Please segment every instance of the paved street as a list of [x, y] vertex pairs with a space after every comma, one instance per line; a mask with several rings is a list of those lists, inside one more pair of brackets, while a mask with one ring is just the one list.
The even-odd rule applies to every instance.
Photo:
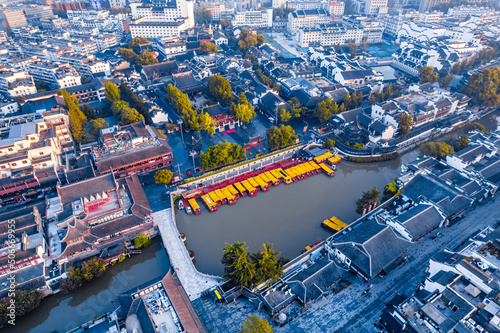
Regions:
[[[406, 295], [413, 293], [425, 274], [429, 259], [442, 249], [446, 248], [453, 249], [477, 230], [495, 224], [500, 215], [500, 206], [494, 200], [476, 207], [460, 220], [447, 228], [439, 230], [440, 236], [432, 240], [436, 232], [428, 235], [416, 242], [409, 250], [408, 261], [392, 271], [386, 277], [374, 279], [368, 283], [373, 285], [372, 290], [368, 297], [360, 294], [369, 286], [354, 278], [352, 285], [337, 295], [331, 295], [309, 304], [307, 312], [301, 315], [284, 327], [273, 327], [276, 332], [373, 332], [373, 325], [379, 317], [385, 303], [398, 293]], [[265, 318], [269, 317], [262, 311], [258, 311], [245, 300], [240, 300], [236, 303], [227, 305], [215, 304], [211, 301], [198, 299], [193, 303], [209, 332], [235, 332], [239, 330], [241, 324], [249, 314], [256, 314]]]

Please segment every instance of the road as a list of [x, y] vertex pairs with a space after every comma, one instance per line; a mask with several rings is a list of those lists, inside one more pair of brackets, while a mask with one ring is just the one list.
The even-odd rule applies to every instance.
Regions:
[[[278, 332], [354, 332], [361, 333], [374, 332], [374, 323], [379, 317], [385, 303], [398, 293], [408, 296], [414, 292], [421, 281], [430, 258], [440, 251], [446, 248], [452, 249], [471, 236], [474, 232], [487, 226], [496, 224], [496, 220], [500, 215], [500, 207], [494, 200], [470, 210], [467, 215], [447, 228], [439, 230], [440, 236], [432, 240], [434, 232], [422, 238], [409, 249], [407, 262], [399, 266], [382, 278], [377, 277], [368, 283], [373, 285], [370, 296], [361, 296], [362, 292], [367, 288], [367, 284], [363, 284], [359, 279], [355, 279], [352, 285], [337, 295], [330, 295], [309, 304], [307, 311], [283, 327], [272, 327]], [[245, 300], [232, 304], [227, 305], [208, 303], [204, 300], [197, 299], [194, 303], [196, 309], [209, 331], [214, 332], [230, 332], [237, 331], [247, 315], [257, 315], [270, 319], [263, 311], [258, 311]]]

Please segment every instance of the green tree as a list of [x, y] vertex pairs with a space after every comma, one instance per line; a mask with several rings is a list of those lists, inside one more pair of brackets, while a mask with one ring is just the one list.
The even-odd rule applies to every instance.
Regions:
[[265, 242], [262, 246], [262, 250], [252, 256], [253, 261], [255, 266], [255, 282], [257, 285], [269, 280], [271, 280], [271, 282], [275, 282], [282, 274], [282, 267], [278, 263], [277, 257], [281, 254], [281, 252], [277, 252], [273, 249], [273, 245]]
[[352, 148], [357, 149], [364, 149], [365, 147], [366, 146], [362, 143], [357, 142], [357, 143], [354, 144]]
[[15, 293], [8, 293], [8, 296], [0, 299], [0, 327], [7, 327], [11, 319], [9, 316], [10, 312], [9, 305], [15, 304], [15, 314], [17, 319], [32, 311], [37, 308], [40, 304], [43, 297], [41, 292], [35, 289], [29, 290], [16, 289]]
[[252, 105], [248, 100], [245, 94], [242, 91], [238, 97], [238, 104], [232, 104], [231, 108], [231, 112], [235, 115], [236, 119], [237, 119], [244, 123], [249, 123], [256, 115], [255, 111]]
[[398, 133], [400, 137], [406, 137], [410, 132], [414, 123], [413, 118], [410, 114], [403, 113], [399, 115], [398, 120]]
[[468, 138], [468, 136], [464, 134], [458, 139], [454, 147], [454, 150], [457, 151], [463, 150], [463, 149], [467, 148], [470, 141]]
[[382, 201], [384, 202], [389, 199], [396, 195], [398, 191], [398, 187], [396, 181], [397, 180], [394, 180], [385, 186], [383, 194], [384, 194]]
[[216, 44], [209, 42], [201, 42], [200, 45], [200, 51], [204, 53], [217, 53], [218, 51]]
[[379, 205], [380, 203], [379, 198], [381, 194], [380, 190], [379, 192], [376, 186], [370, 190], [366, 192], [363, 192], [363, 194], [358, 201], [356, 211], [358, 214], [362, 214], [364, 209], [368, 209], [367, 210], [371, 207], [373, 209], [375, 205]]
[[420, 148], [420, 152], [425, 155], [437, 158], [439, 160], [443, 159], [449, 154], [453, 154], [454, 152], [454, 148], [446, 143], [442, 142], [429, 142], [422, 144]]
[[91, 119], [95, 117], [95, 113], [93, 109], [86, 103], [81, 108], [81, 110], [83, 113], [87, 118], [87, 119]]
[[155, 182], [156, 183], [165, 185], [170, 183], [172, 179], [173, 175], [172, 171], [168, 170], [158, 170], [155, 174], [154, 178]]
[[148, 44], [150, 43], [147, 38], [137, 37], [135, 38], [133, 38], [128, 44], [128, 48], [131, 49], [135, 49], [139, 47], [141, 45]]
[[257, 34], [256, 37], [257, 41], [257, 45], [259, 46], [265, 43], [265, 36], [261, 34]]
[[127, 102], [120, 100], [118, 100], [112, 103], [111, 109], [113, 113], [113, 114], [116, 118], [120, 118], [123, 110], [130, 107], [130, 104]]
[[372, 94], [369, 99], [368, 104], [371, 105], [375, 104], [375, 96], [376, 95]]
[[131, 63], [132, 64], [137, 64], [139, 60], [139, 56], [133, 49], [127, 48], [119, 48], [118, 53], [123, 59]]
[[209, 78], [208, 83], [208, 87], [210, 94], [220, 102], [225, 104], [230, 105], [233, 98], [231, 87], [227, 79], [219, 75], [214, 75]]
[[426, 83], [428, 82], [432, 84], [433, 84], [437, 81], [438, 77], [437, 73], [435, 72], [435, 68], [431, 66], [424, 66], [420, 68], [419, 67], [418, 73], [420, 80], [420, 84]]
[[287, 110], [283, 108], [281, 108], [279, 112], [279, 117], [283, 123], [287, 123], [291, 118], [292, 117], [290, 112]]
[[107, 101], [111, 104], [112, 104], [116, 101], [120, 100], [120, 92], [118, 88], [114, 83], [110, 82], [106, 82], [105, 85], [105, 94]]
[[199, 124], [197, 118], [197, 112], [192, 106], [188, 96], [175, 87], [171, 84], [169, 84], [166, 89], [166, 97], [169, 102], [174, 105], [174, 106], [181, 115], [182, 118], [187, 127], [196, 132], [199, 132]]
[[267, 143], [269, 149], [272, 150], [285, 147], [294, 143], [298, 138], [298, 137], [292, 127], [288, 125], [281, 125], [280, 129], [279, 127], [274, 126], [270, 128], [266, 129]]
[[134, 240], [134, 247], [137, 249], [144, 247], [145, 248], [150, 245], [151, 241], [146, 233], [143, 232], [138, 235], [137, 236]]
[[203, 24], [208, 25], [212, 20], [212, 15], [210, 11], [208, 9], [204, 8], [203, 9], [197, 10], [194, 11], [194, 15], [195, 21], [196, 23], [201, 25]]
[[211, 135], [215, 134], [215, 122], [211, 116], [207, 113], [202, 110], [198, 116], [199, 129], [205, 131]]
[[453, 79], [453, 73], [442, 78], [438, 81], [441, 89], [447, 89], [452, 81]]
[[441, 79], [447, 76], [448, 74], [448, 70], [444, 67], [443, 67], [439, 70], [438, 74], [440, 79]]
[[248, 316], [247, 320], [243, 323], [242, 328], [239, 333], [271, 333], [274, 331], [273, 330], [266, 319], [259, 318], [258, 316]]
[[125, 125], [135, 123], [142, 121], [144, 121], [144, 118], [136, 109], [128, 107], [124, 109], [123, 109], [121, 113], [121, 118], [120, 125]]
[[89, 133], [94, 136], [98, 136], [101, 129], [108, 128], [109, 126], [107, 122], [102, 118], [95, 118], [97, 119], [92, 119], [90, 122], [90, 126]]
[[356, 44], [351, 42], [352, 43], [348, 43], [348, 46], [350, 51], [350, 55], [353, 60], [356, 56]]
[[335, 141], [333, 139], [329, 138], [327, 138], [323, 144], [323, 148], [326, 149], [330, 149], [335, 147]]
[[219, 22], [222, 27], [226, 28], [231, 26], [231, 22], [230, 21], [226, 19], [223, 19]]
[[50, 90], [50, 86], [44, 81], [40, 80], [39, 81], [35, 81], [35, 86], [38, 92], [44, 92]]
[[486, 129], [482, 124], [475, 122], [470, 122], [467, 127], [467, 131], [476, 130], [480, 131], [481, 132], [486, 133]]
[[243, 50], [247, 50], [249, 47], [264, 44], [265, 40], [264, 36], [260, 34], [256, 34], [252, 31], [246, 28], [243, 28], [239, 36], [238, 42], [238, 46]]
[[132, 108], [136, 109], [139, 113], [144, 119], [145, 123], [150, 125], [153, 124], [149, 111], [146, 107], [144, 103], [125, 83], [122, 83], [119, 88], [123, 100], [129, 103]]
[[495, 67], [486, 69], [482, 72], [477, 72], [470, 76], [466, 85], [460, 91], [471, 98], [473, 104], [487, 107], [500, 106], [500, 68]]
[[226, 247], [221, 261], [225, 268], [224, 278], [230, 279], [238, 286], [242, 289], [243, 287], [252, 285], [255, 275], [255, 266], [250, 261], [250, 257], [247, 251], [248, 247], [245, 248], [245, 243], [236, 242], [235, 244], [231, 245], [226, 243]]
[[332, 101], [329, 97], [328, 99], [321, 101], [316, 107], [313, 115], [321, 122], [319, 123], [325, 123], [329, 121], [332, 117], [333, 106]]
[[200, 155], [200, 162], [204, 169], [207, 170], [223, 165], [232, 164], [236, 162], [240, 161], [246, 158], [246, 150], [238, 144], [234, 143], [220, 142], [215, 145], [208, 147], [206, 152], [202, 152]]
[[139, 56], [137, 61], [137, 65], [142, 66], [158, 63], [158, 61], [151, 52], [148, 51], [144, 49], [145, 50], [142, 50]]
[[74, 95], [70, 95], [64, 88], [58, 91], [63, 97], [66, 105], [68, 109], [68, 114], [70, 125], [71, 130], [74, 138], [76, 142], [81, 143], [84, 137], [85, 131], [85, 127], [87, 123], [87, 117], [81, 111], [78, 106], [79, 101]]

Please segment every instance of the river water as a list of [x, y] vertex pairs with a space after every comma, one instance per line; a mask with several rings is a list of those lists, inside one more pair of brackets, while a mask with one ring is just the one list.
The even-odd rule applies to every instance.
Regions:
[[115, 299], [117, 295], [167, 273], [170, 266], [166, 252], [162, 247], [161, 239], [157, 237], [148, 248], [144, 249], [142, 253], [128, 258], [122, 262], [108, 268], [102, 276], [86, 283], [83, 287], [69, 294], [58, 294], [45, 298], [37, 309], [16, 321], [15, 327], [10, 327], [2, 332], [30, 332], [35, 333], [64, 332], [90, 320], [97, 315], [101, 315], [114, 309], [111, 301]]
[[[177, 213], [177, 223], [179, 231], [187, 234], [187, 247], [195, 252], [197, 268], [202, 272], [221, 275], [224, 271], [220, 261], [225, 242], [245, 241], [252, 252], [258, 251], [264, 241], [273, 243], [275, 248], [288, 258], [295, 258], [306, 246], [332, 235], [319, 225], [323, 220], [334, 215], [348, 223], [359, 217], [354, 211], [357, 199], [365, 191], [376, 185], [381, 191], [385, 185], [399, 175], [401, 162], [410, 162], [417, 156], [417, 152], [410, 152], [395, 160], [370, 164], [359, 164], [342, 162], [333, 178], [319, 174], [289, 185], [281, 184], [277, 187], [271, 187], [268, 192], [259, 192], [254, 198], [245, 197], [238, 200], [234, 206], [222, 205], [216, 213], [210, 213], [202, 206], [202, 214], [188, 216], [183, 212]], [[31, 332], [35, 333], [64, 332], [92, 319], [96, 315], [100, 315], [113, 309], [111, 302], [116, 296], [167, 272], [169, 268], [168, 258], [158, 237], [142, 254], [133, 256], [118, 264], [110, 267], [101, 277], [87, 283], [81, 288], [71, 293], [54, 295], [43, 300], [39, 308], [26, 316], [18, 319], [16, 326], [7, 328], [3, 332]], [[154, 209], [163, 209], [168, 201], [162, 197], [163, 190], [148, 186], [145, 191]], [[498, 111], [478, 121], [489, 131], [495, 130], [500, 118]], [[457, 134], [464, 133], [460, 129]]]

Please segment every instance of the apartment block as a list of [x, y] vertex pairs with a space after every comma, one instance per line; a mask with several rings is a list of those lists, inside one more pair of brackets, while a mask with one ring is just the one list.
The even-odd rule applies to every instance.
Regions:
[[330, 24], [324, 24], [317, 27], [300, 29], [299, 32], [299, 44], [303, 47], [307, 47], [311, 45], [316, 45], [327, 46], [343, 44], [350, 42], [361, 43], [363, 36], [363, 29], [358, 27], [349, 27], [341, 23], [332, 23]]
[[149, 38], [157, 38], [175, 36], [180, 36], [181, 32], [189, 29], [189, 21], [186, 19], [179, 19], [175, 21], [165, 21], [153, 20], [147, 17], [136, 20], [134, 23], [130, 24], [130, 30], [132, 38], [140, 37]]
[[33, 77], [26, 71], [7, 70], [0, 72], [0, 91], [4, 96], [9, 97], [26, 96], [37, 92], [34, 82]]
[[273, 9], [265, 9], [263, 10], [251, 11], [237, 12], [232, 22], [233, 26], [238, 27], [248, 27], [257, 28], [272, 27], [273, 17]]
[[301, 10], [293, 12], [288, 15], [287, 31], [293, 34], [297, 33], [299, 29], [306, 28], [312, 28], [318, 25], [330, 23], [331, 19], [329, 12], [324, 9], [317, 9], [315, 10]]
[[63, 64], [50, 64], [39, 62], [31, 64], [28, 68], [28, 72], [32, 75], [35, 80], [40, 80], [45, 82], [50, 85], [52, 89], [64, 88], [81, 85], [81, 77], [73, 67], [67, 63]]
[[27, 26], [28, 24], [24, 13], [23, 10], [11, 10], [5, 9], [2, 14], [4, 21], [4, 23], [11, 33], [14, 29]]

